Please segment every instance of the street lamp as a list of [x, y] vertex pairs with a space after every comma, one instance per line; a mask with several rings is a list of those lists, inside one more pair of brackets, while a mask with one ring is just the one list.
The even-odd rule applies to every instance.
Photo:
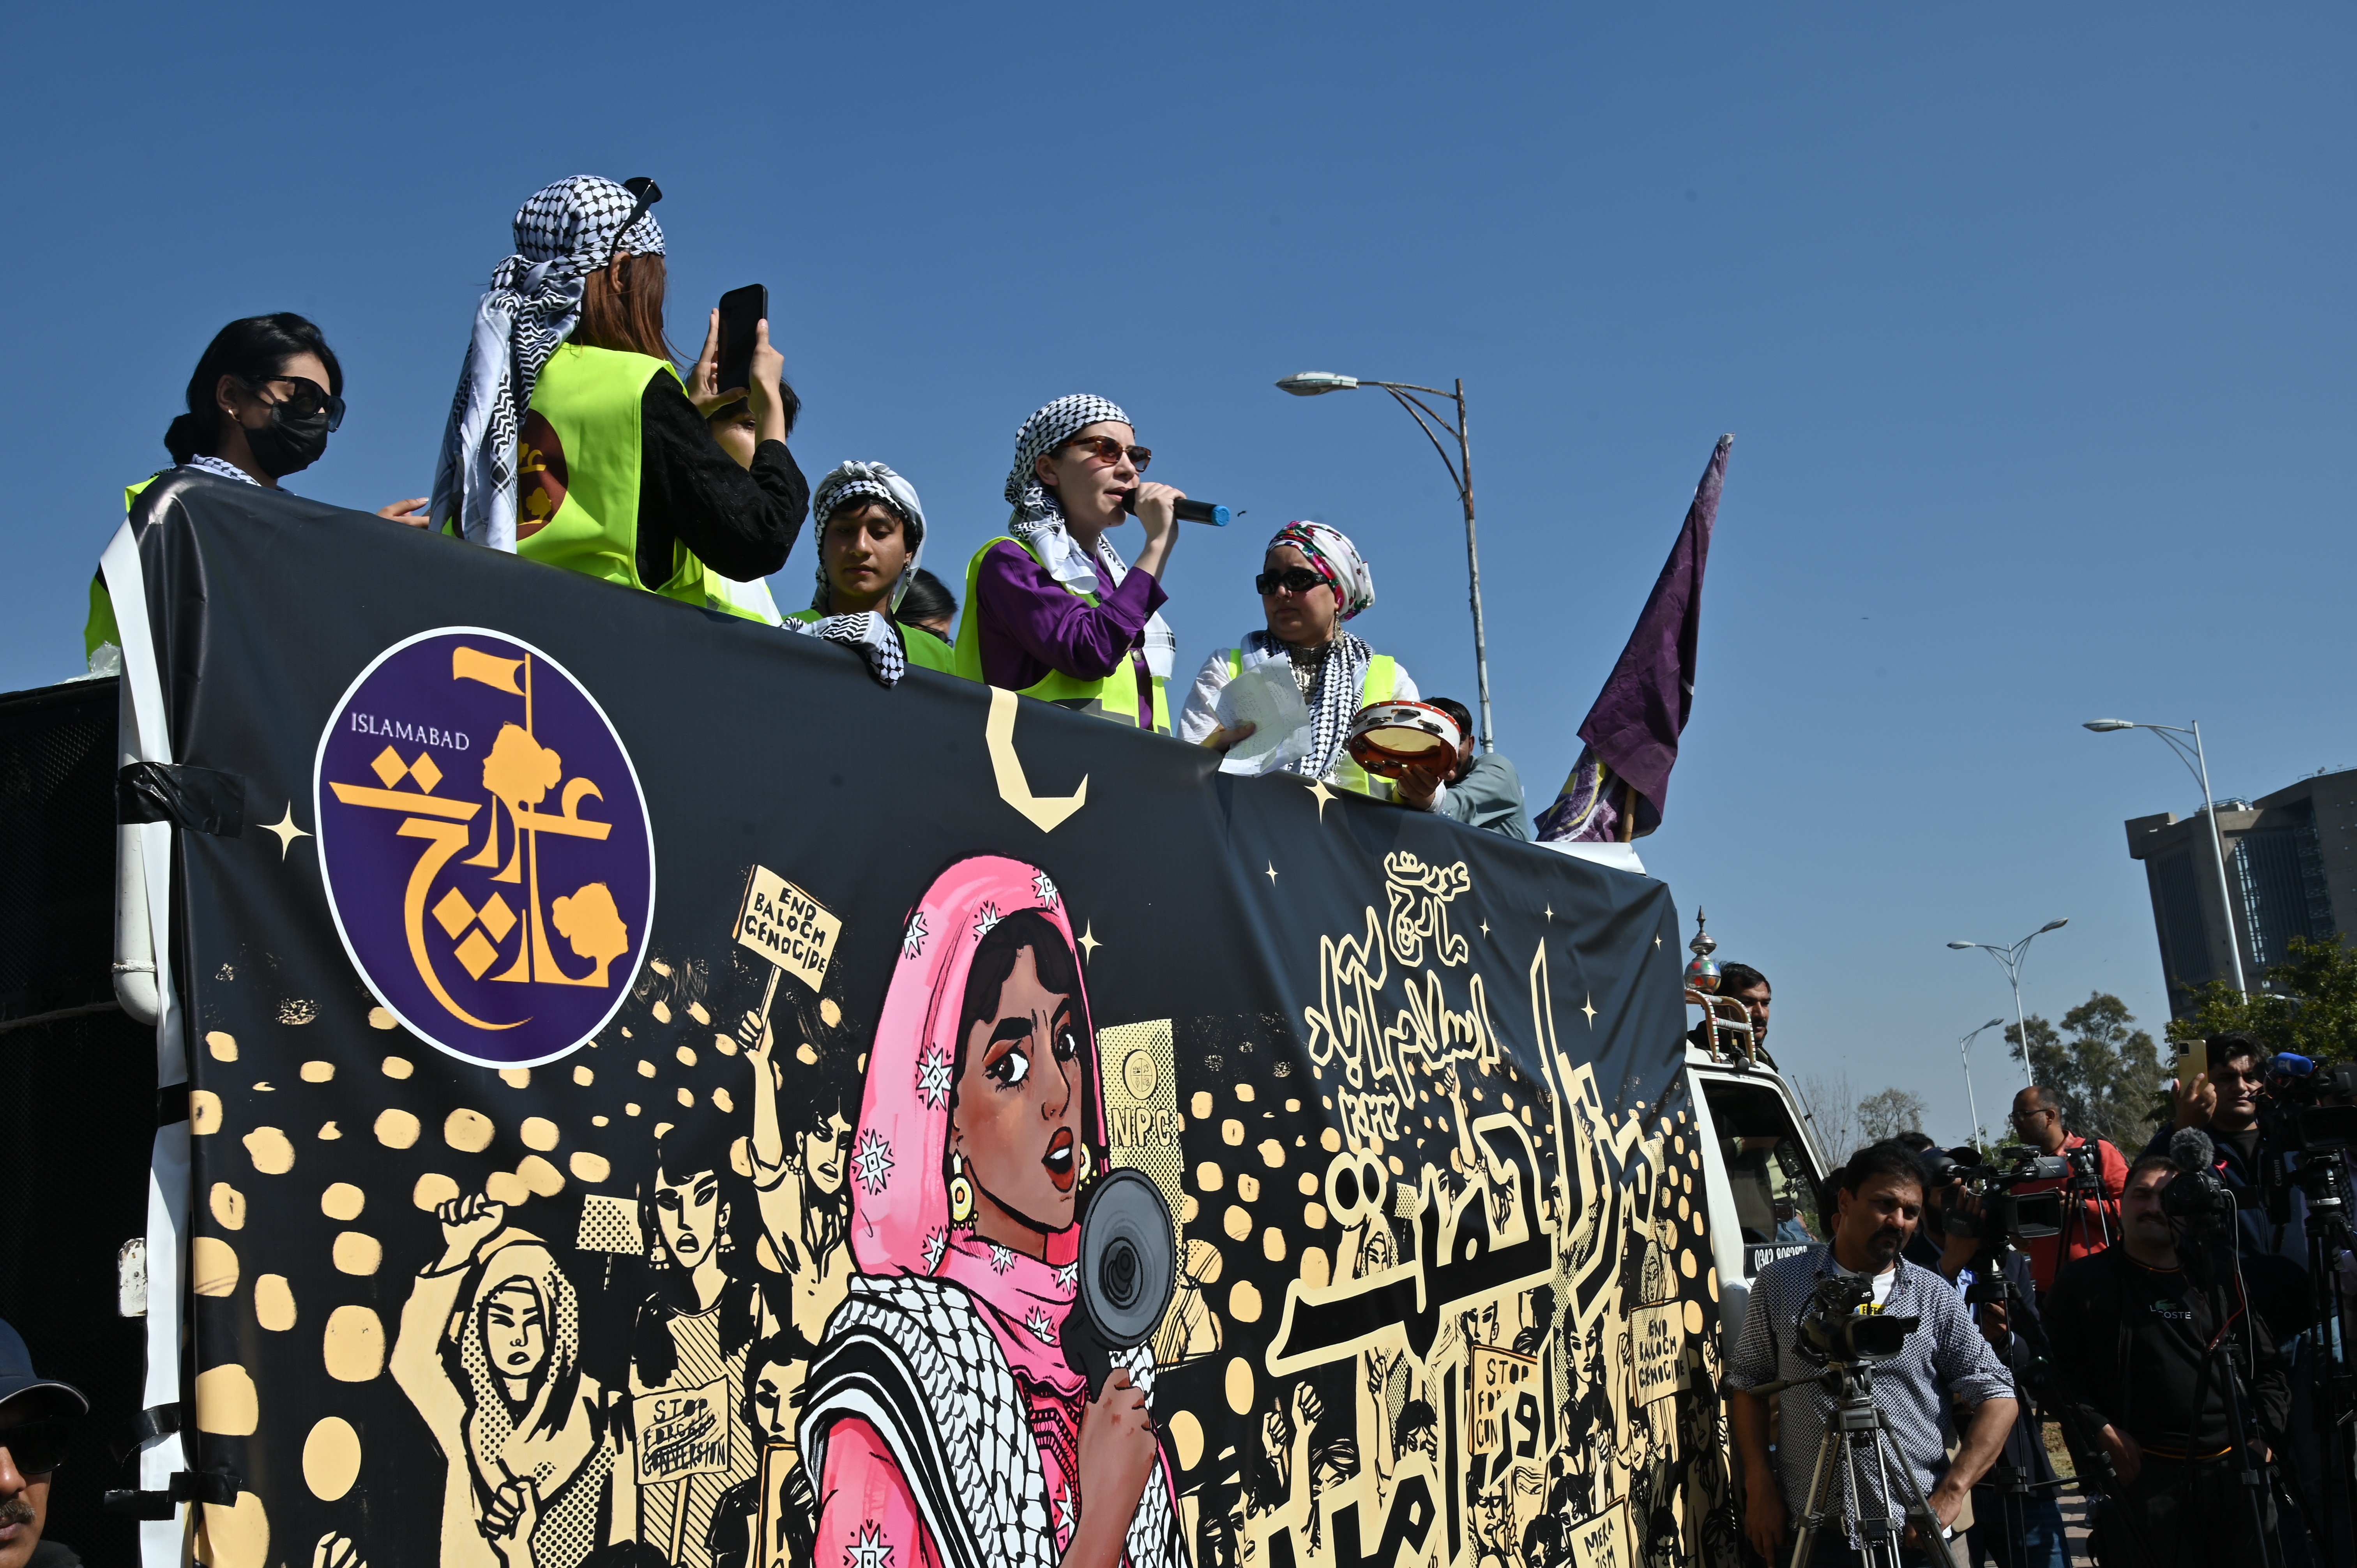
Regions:
[[[2139, 723], [2114, 718], [2085, 722], [2083, 727], [2099, 733], [2141, 729], [2155, 733], [2189, 768], [2200, 785], [2209, 822], [2236, 991], [2247, 996], [2240, 939], [2234, 918], [2233, 903], [2226, 878], [2224, 855], [2215, 806], [2212, 796], [2198, 719], [2190, 722], [2190, 728]], [[2191, 736], [2190, 746], [2177, 736]]]
[[[1460, 378], [1453, 392], [1405, 383], [1369, 381], [1326, 371], [1304, 371], [1281, 379], [1275, 385], [1292, 395], [1308, 397], [1372, 386], [1383, 388], [1416, 421], [1447, 467], [1462, 505], [1467, 536], [1470, 603], [1475, 639], [1481, 747], [1485, 753], [1494, 750], [1479, 561], [1465, 397]], [[1417, 397], [1418, 392], [1451, 400], [1455, 405], [1454, 427], [1446, 413]], [[1440, 439], [1443, 432], [1453, 435], [1458, 452], [1453, 462]]]
[[2067, 918], [2050, 921], [2009, 947], [1958, 940], [1947, 942], [1949, 948], [1961, 950], [1977, 949], [1990, 952], [2005, 970], [2011, 983], [2017, 1012], [2017, 1023], [2025, 1066], [2026, 1084], [2034, 1084], [2035, 1080], [2020, 994], [2018, 972], [2029, 945], [2037, 936], [2061, 929], [2068, 923]]
[[1970, 1073], [1969, 1058], [1969, 1046], [1978, 1035], [1991, 1028], [2002, 1027], [2002, 1016], [1990, 1020], [1964, 1036], [1958, 1042], [1967, 1085], [1968, 1101], [1971, 1110], [1975, 1144], [1985, 1142], [1986, 1131], [1978, 1122], [1976, 1100]]

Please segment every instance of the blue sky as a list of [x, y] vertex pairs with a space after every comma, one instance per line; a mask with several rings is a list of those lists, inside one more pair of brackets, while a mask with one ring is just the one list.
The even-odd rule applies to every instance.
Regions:
[[[2202, 719], [2220, 793], [2256, 794], [2357, 757], [2349, 709], [2352, 51], [2346, 7], [1474, 7], [1193, 5], [1148, 12], [1008, 7], [570, 8], [531, 20], [421, 5], [371, 17], [325, 8], [53, 7], [11, 13], [0, 119], [16, 151], [4, 270], [21, 316], [1, 403], [18, 520], [0, 608], [0, 687], [36, 686], [75, 671], [87, 576], [210, 333], [233, 316], [293, 307], [319, 320], [345, 362], [351, 417], [298, 492], [361, 508], [425, 489], [474, 300], [530, 190], [569, 173], [653, 174], [665, 188], [674, 338], [692, 350], [706, 300], [763, 280], [806, 413], [794, 446], [813, 477], [845, 456], [888, 459], [922, 490], [945, 576], [996, 527], [1013, 429], [1038, 403], [1079, 389], [1123, 402], [1170, 480], [1252, 514], [1184, 538], [1169, 580], [1186, 664], [1251, 625], [1258, 542], [1288, 516], [1318, 516], [1352, 532], [1373, 562], [1381, 603], [1354, 625], [1437, 694], [1473, 694], [1461, 534], [1441, 466], [1397, 408], [1371, 393], [1289, 400], [1269, 383], [1303, 368], [1469, 389], [1499, 738], [1544, 804], [1577, 749], [1572, 734], [1626, 636], [1717, 433], [1738, 433], [1706, 595], [1698, 702], [1650, 866], [1778, 986], [1774, 1043], [1790, 1065], [1925, 1093], [1943, 1137], [1965, 1131], [1953, 1038], [2008, 1004], [1996, 966], [1945, 940], [2008, 940], [2060, 915], [2027, 969], [2029, 1005], [2051, 1016], [2101, 987], [2156, 1025], [2166, 1013], [2142, 871], [2126, 859], [2123, 818], [2196, 803], [2188, 777], [2150, 736], [2087, 735], [2083, 718]], [[798, 603], [812, 567], [805, 541], [778, 581]], [[1985, 1107], [2009, 1075], [1986, 1050]]]

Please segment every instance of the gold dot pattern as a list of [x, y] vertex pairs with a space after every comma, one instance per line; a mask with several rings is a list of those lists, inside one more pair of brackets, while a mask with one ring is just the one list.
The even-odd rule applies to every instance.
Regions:
[[574, 1176], [586, 1184], [595, 1185], [606, 1181], [610, 1174], [610, 1164], [605, 1157], [587, 1150], [576, 1150], [569, 1157], [568, 1165]]
[[246, 1199], [235, 1187], [226, 1183], [215, 1183], [209, 1192], [209, 1206], [214, 1218], [225, 1230], [237, 1230], [243, 1229], [246, 1214]]
[[225, 1297], [233, 1294], [239, 1279], [239, 1262], [235, 1250], [228, 1241], [217, 1237], [199, 1236], [192, 1239], [189, 1248], [190, 1290], [199, 1296]]
[[367, 1023], [370, 1027], [379, 1030], [390, 1030], [398, 1026], [398, 1021], [388, 1009], [379, 1005], [371, 1009], [367, 1015]]
[[495, 1132], [493, 1124], [488, 1117], [469, 1109], [460, 1108], [451, 1112], [446, 1119], [443, 1131], [445, 1142], [453, 1149], [465, 1153], [479, 1153], [489, 1147]]
[[398, 1150], [410, 1148], [418, 1142], [421, 1127], [418, 1117], [406, 1111], [393, 1107], [381, 1113], [373, 1126], [374, 1134], [382, 1145]]
[[1196, 1173], [1196, 1183], [1199, 1190], [1205, 1192], [1216, 1192], [1222, 1189], [1225, 1177], [1223, 1169], [1217, 1162], [1204, 1161], [1198, 1165]]
[[550, 1161], [537, 1155], [525, 1157], [518, 1165], [516, 1175], [533, 1195], [551, 1198], [560, 1193], [565, 1184], [565, 1178]]
[[1245, 1131], [1241, 1121], [1231, 1118], [1222, 1122], [1221, 1130], [1222, 1141], [1232, 1146], [1240, 1146], [1243, 1142]]
[[561, 1133], [555, 1122], [546, 1118], [535, 1116], [527, 1118], [520, 1124], [519, 1136], [526, 1148], [544, 1153], [555, 1149], [561, 1141]]
[[1265, 1229], [1263, 1234], [1263, 1255], [1270, 1262], [1282, 1262], [1287, 1256], [1287, 1245], [1284, 1231], [1278, 1227], [1271, 1226]]
[[323, 1060], [310, 1060], [302, 1064], [299, 1072], [302, 1080], [307, 1083], [324, 1083], [332, 1080], [335, 1071], [334, 1063]]
[[387, 1056], [381, 1065], [382, 1073], [388, 1079], [402, 1080], [409, 1079], [414, 1072], [414, 1064], [406, 1058], [397, 1056]]
[[222, 1110], [219, 1095], [212, 1090], [196, 1090], [189, 1093], [191, 1134], [197, 1136], [208, 1135], [218, 1132], [222, 1124]]
[[382, 1246], [376, 1239], [362, 1232], [348, 1230], [338, 1233], [332, 1247], [332, 1259], [335, 1268], [345, 1274], [366, 1276], [374, 1274], [381, 1264], [382, 1256]]
[[1264, 1305], [1257, 1287], [1248, 1280], [1237, 1282], [1230, 1291], [1228, 1305], [1229, 1316], [1237, 1322], [1246, 1324], [1257, 1323], [1261, 1316]]
[[1191, 1470], [1200, 1460], [1204, 1447], [1204, 1436], [1200, 1424], [1191, 1412], [1182, 1409], [1172, 1413], [1166, 1424], [1183, 1470]]
[[365, 1192], [351, 1183], [337, 1182], [324, 1189], [320, 1201], [321, 1211], [327, 1217], [343, 1223], [359, 1218], [365, 1207]]
[[1240, 1174], [1237, 1178], [1236, 1194], [1239, 1199], [1247, 1204], [1257, 1202], [1260, 1197], [1260, 1181], [1249, 1172]]
[[263, 1125], [242, 1139], [255, 1171], [266, 1175], [282, 1175], [292, 1169], [295, 1162], [295, 1149], [282, 1129]]
[[282, 1333], [293, 1329], [297, 1320], [296, 1304], [288, 1281], [283, 1274], [266, 1273], [256, 1278], [253, 1293], [253, 1305], [257, 1323], [266, 1330]]
[[233, 1506], [226, 1507], [210, 1502], [202, 1504], [197, 1552], [199, 1561], [210, 1564], [210, 1568], [265, 1568], [269, 1556], [269, 1525], [262, 1498], [251, 1491], [239, 1491]]
[[588, 1087], [594, 1084], [596, 1075], [593, 1069], [586, 1065], [576, 1065], [573, 1070], [573, 1079], [576, 1084], [582, 1087]]
[[456, 1180], [444, 1174], [428, 1172], [419, 1176], [413, 1188], [412, 1200], [414, 1208], [430, 1213], [442, 1204], [456, 1200], [462, 1191]]
[[312, 1494], [322, 1501], [334, 1502], [345, 1497], [358, 1478], [361, 1461], [361, 1447], [357, 1431], [342, 1417], [328, 1416], [317, 1423], [307, 1438], [302, 1455], [302, 1466], [306, 1483]]
[[329, 1376], [339, 1381], [354, 1383], [371, 1381], [382, 1372], [387, 1345], [382, 1324], [372, 1308], [359, 1305], [340, 1305], [330, 1314], [323, 1333], [323, 1362]]
[[233, 1036], [224, 1031], [210, 1031], [203, 1036], [209, 1053], [213, 1059], [223, 1062], [236, 1062], [239, 1055], [237, 1043]]
[[247, 1436], [253, 1434], [259, 1423], [259, 1403], [256, 1387], [243, 1365], [227, 1363], [200, 1371], [194, 1381], [198, 1430], [218, 1436]]
[[498, 1076], [511, 1088], [521, 1090], [528, 1088], [531, 1082], [531, 1069], [526, 1068], [510, 1068], [500, 1069]]
[[1238, 1356], [1230, 1360], [1224, 1378], [1224, 1391], [1230, 1410], [1239, 1415], [1248, 1414], [1252, 1409], [1254, 1391], [1254, 1377], [1251, 1363], [1245, 1357]]

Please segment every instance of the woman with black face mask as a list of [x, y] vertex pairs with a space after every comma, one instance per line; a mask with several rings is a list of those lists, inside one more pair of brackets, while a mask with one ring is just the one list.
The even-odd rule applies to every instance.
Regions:
[[[340, 365], [317, 326], [300, 315], [279, 313], [233, 321], [219, 332], [202, 355], [186, 391], [187, 412], [174, 417], [163, 439], [176, 468], [201, 471], [230, 481], [276, 489], [281, 479], [317, 462], [344, 413]], [[103, 581], [94, 575], [84, 647], [92, 672], [107, 672], [119, 665], [119, 634]], [[380, 509], [377, 515], [421, 528], [426, 526], [425, 497], [405, 499]], [[152, 479], [125, 488], [125, 510]]]

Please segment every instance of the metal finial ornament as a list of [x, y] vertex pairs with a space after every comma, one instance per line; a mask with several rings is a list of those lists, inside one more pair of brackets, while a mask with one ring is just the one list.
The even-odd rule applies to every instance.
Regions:
[[1706, 914], [1697, 908], [1697, 932], [1688, 945], [1695, 956], [1685, 971], [1685, 983], [1691, 989], [1706, 993], [1717, 993], [1721, 981], [1720, 967], [1713, 957], [1718, 944], [1706, 930]]

